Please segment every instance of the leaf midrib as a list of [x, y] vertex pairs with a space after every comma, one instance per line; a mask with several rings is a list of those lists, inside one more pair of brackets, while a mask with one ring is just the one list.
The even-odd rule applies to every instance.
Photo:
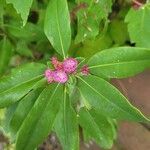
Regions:
[[[91, 103], [90, 105], [88, 101], [82, 93], [80, 89], [79, 90], [79, 86], [77, 89], [78, 89], [81, 95], [81, 96], [83, 103], [87, 110], [90, 110], [92, 108]], [[83, 97], [83, 98], [82, 99], [82, 97]]]
[[2, 92], [0, 92], [0, 95], [10, 91], [24, 84], [26, 84], [41, 77], [44, 75], [40, 75], [36, 77], [31, 79], [32, 80], [28, 80], [24, 82], [23, 82], [20, 84], [18, 84]]
[[64, 58], [65, 58], [65, 54], [64, 49], [63, 42], [60, 30], [60, 25], [58, 19], [58, 0], [56, 3], [56, 18], [57, 28], [59, 36], [61, 47], [62, 53]]
[[66, 140], [68, 137], [67, 130], [66, 121], [66, 99], [67, 101], [66, 92], [66, 86], [64, 91], [64, 95], [63, 99], [64, 97], [63, 102], [63, 118], [64, 130], [64, 134], [67, 135], [67, 137], [65, 137], [65, 141], [64, 141], [67, 146], [67, 141]]
[[[94, 118], [90, 113], [91, 112], [87, 112], [93, 121], [99, 131], [99, 133], [100, 133], [102, 134], [97, 134], [100, 141], [102, 141], [101, 138], [105, 137], [105, 139], [107, 139], [105, 135], [104, 135], [102, 130], [100, 129]], [[102, 135], [102, 136], [101, 137], [101, 135]], [[93, 136], [93, 138], [94, 138], [94, 137]]]
[[[55, 89], [50, 98], [49, 101], [46, 105], [43, 110], [43, 113], [40, 113], [40, 117], [39, 115], [35, 126], [34, 127], [35, 130], [36, 126], [41, 119], [41, 117], [45, 111], [45, 109], [46, 109], [48, 104], [52, 102], [51, 101], [57, 90], [60, 84], [58, 84]], [[25, 150], [28, 145], [29, 144], [27, 144], [26, 144], [24, 148]], [[30, 134], [30, 139], [32, 138], [33, 134], [32, 134]], [[30, 133], [32, 132], [33, 133], [32, 130], [33, 129], [30, 129]], [[26, 141], [27, 142], [27, 138]]]
[[[78, 75], [77, 77], [88, 86], [99, 95], [101, 96], [106, 100], [113, 105], [114, 105], [121, 110], [126, 113], [130, 116], [131, 116], [132, 119], [133, 117], [130, 113], [125, 111], [122, 107], [120, 107], [114, 103], [113, 104], [110, 100], [109, 102], [109, 99], [105, 97], [105, 96], [100, 93], [89, 84], [84, 80], [80, 77]], [[132, 108], [135, 109], [135, 107], [134, 107], [129, 103]]]
[[[139, 60], [135, 61], [137, 60], [133, 61], [125, 61], [119, 62], [109, 63], [105, 64], [95, 65], [89, 67], [91, 70], [91, 68], [104, 67], [116, 65], [120, 65], [134, 63], [141, 62], [150, 61], [149, 59], [145, 59], [147, 60]], [[90, 65], [90, 60], [89, 63]]]

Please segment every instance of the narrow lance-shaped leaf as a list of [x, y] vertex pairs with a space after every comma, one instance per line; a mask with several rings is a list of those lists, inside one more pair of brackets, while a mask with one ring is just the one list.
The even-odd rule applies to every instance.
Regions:
[[13, 5], [17, 12], [18, 13], [20, 14], [23, 21], [23, 26], [26, 24], [30, 9], [32, 5], [33, 0], [6, 0], [7, 4], [8, 3], [14, 4]]
[[16, 150], [34, 150], [48, 135], [50, 133], [54, 123], [57, 113], [58, 113], [61, 101], [63, 98], [63, 85], [61, 84], [51, 84], [45, 89], [43, 91], [38, 98], [35, 103], [31, 110], [27, 116], [20, 129], [17, 137]]
[[33, 89], [35, 84], [41, 79], [43, 78], [44, 71], [46, 68], [47, 67], [43, 64], [35, 63], [30, 63], [17, 68], [17, 69], [12, 70], [12, 73], [8, 76], [6, 76], [1, 79], [0, 80], [0, 108], [5, 107], [13, 103], [14, 103], [19, 100], [31, 90]]
[[15, 103], [14, 104], [9, 106], [5, 112], [4, 119], [2, 122], [2, 127], [4, 131], [6, 134], [11, 132], [10, 131], [9, 125], [12, 118], [18, 105], [18, 102], [17, 102]]
[[84, 97], [89, 103], [91, 106], [92, 107], [104, 115], [112, 118], [122, 120], [126, 120], [142, 122], [147, 122], [149, 121], [140, 111], [130, 104], [124, 96], [113, 86], [109, 83], [103, 79], [92, 75], [89, 75], [89, 76], [82, 78], [83, 77], [78, 77], [79, 80], [78, 85], [79, 89]]
[[[113, 145], [113, 140], [115, 140], [117, 136], [117, 134], [116, 130], [117, 132], [116, 128], [117, 130], [116, 124], [116, 120], [114, 119], [108, 118], [100, 113], [99, 111], [93, 109], [87, 110], [85, 110], [89, 112], [89, 113], [93, 118], [99, 127], [101, 129], [105, 137], [107, 138], [103, 139], [105, 144], [106, 140], [108, 140], [107, 143], [108, 143], [107, 146], [111, 146], [112, 143]], [[86, 130], [83, 129], [82, 133], [83, 131], [83, 134], [84, 142], [88, 142], [93, 139], [101, 146], [99, 142], [91, 135], [93, 134], [89, 134]]]
[[78, 150], [79, 148], [79, 137], [78, 132], [79, 132], [78, 128], [77, 115], [73, 108], [72, 108], [71, 104], [71, 100], [70, 100], [68, 95], [65, 90], [63, 102], [60, 110], [57, 116], [57, 118], [54, 125], [54, 129], [62, 145], [63, 149], [64, 150]]
[[68, 8], [67, 4], [67, 0], [50, 0], [48, 7], [47, 7], [45, 19], [44, 30], [47, 37], [56, 51], [61, 55], [64, 57], [65, 57], [70, 45], [71, 39], [71, 35], [70, 20]]
[[96, 142], [102, 147], [107, 149], [112, 147], [113, 141], [113, 130], [111, 125], [107, 119], [107, 118], [97, 113], [96, 111], [92, 110], [89, 111], [82, 107], [79, 113], [79, 123], [83, 129], [91, 138], [91, 139], [95, 139]]
[[105, 50], [102, 51], [98, 53], [91, 57], [88, 63], [90, 70], [91, 73], [98, 76], [105, 76], [109, 78], [123, 78], [135, 75], [145, 70], [145, 69], [150, 67], [150, 49], [141, 48], [133, 47], [121, 47], [117, 48], [113, 48]]
[[21, 125], [30, 111], [34, 104], [41, 92], [42, 92], [43, 88], [39, 88], [39, 89], [31, 91], [28, 95], [27, 95], [19, 102], [17, 107], [13, 115], [9, 125], [10, 131], [13, 136], [17, 133]]
[[8, 39], [4, 38], [4, 39], [0, 41], [0, 75], [5, 71], [7, 67], [11, 57], [12, 51], [12, 46]]
[[128, 29], [130, 38], [132, 43], [136, 43], [136, 46], [143, 47], [145, 47], [150, 48], [150, 40], [149, 42], [150, 36], [149, 24], [150, 20], [150, 3], [147, 4], [138, 9], [135, 9], [131, 8], [128, 13], [125, 19], [125, 22], [128, 23]]

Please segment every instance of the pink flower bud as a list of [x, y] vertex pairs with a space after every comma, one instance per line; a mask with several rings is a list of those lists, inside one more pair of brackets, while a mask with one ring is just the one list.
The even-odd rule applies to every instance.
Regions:
[[76, 59], [72, 58], [68, 58], [64, 60], [63, 64], [63, 68], [66, 73], [71, 73], [75, 72], [77, 68], [78, 62]]
[[81, 69], [81, 73], [84, 75], [89, 75], [89, 67], [86, 65], [84, 65]]
[[132, 7], [136, 10], [143, 6], [145, 4], [143, 4], [137, 0], [133, 0], [132, 3]]
[[48, 68], [45, 72], [45, 77], [46, 77], [48, 82], [51, 83], [53, 82], [53, 71], [49, 69]]
[[60, 70], [57, 70], [53, 72], [53, 78], [55, 82], [64, 83], [68, 80], [68, 76], [67, 75], [64, 71]]
[[51, 61], [53, 65], [56, 70], [63, 70], [63, 66], [62, 62], [58, 61], [57, 57], [53, 57], [52, 56]]
[[53, 65], [57, 63], [58, 61], [57, 57], [53, 56], [51, 59], [51, 62]]

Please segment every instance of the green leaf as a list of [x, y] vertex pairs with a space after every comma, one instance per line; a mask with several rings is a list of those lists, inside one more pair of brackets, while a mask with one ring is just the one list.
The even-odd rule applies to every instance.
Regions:
[[27, 116], [20, 129], [17, 137], [16, 150], [34, 150], [48, 135], [53, 127], [54, 121], [59, 110], [59, 107], [61, 102], [63, 98], [63, 85], [61, 84], [51, 84], [42, 92], [36, 101], [33, 107]]
[[71, 100], [70, 100], [68, 95], [65, 91], [63, 102], [60, 110], [58, 114], [54, 125], [54, 129], [62, 145], [63, 149], [64, 150], [78, 150], [79, 148], [79, 138], [78, 131], [79, 133], [78, 126], [77, 117], [76, 113], [72, 107], [71, 104]]
[[[117, 127], [116, 123], [117, 123], [115, 119], [106, 118], [106, 117], [99, 113], [99, 111], [97, 111], [93, 109], [91, 110], [85, 110], [89, 112], [92, 117], [92, 113], [91, 112], [97, 113], [93, 115], [93, 120], [94, 118], [96, 122], [97, 120], [97, 126], [98, 124], [101, 130], [102, 128], [102, 130], [105, 135], [107, 139], [105, 139], [110, 141], [109, 144], [112, 140], [112, 143], [114, 139], [115, 141], [117, 137]], [[101, 147], [100, 143], [99, 143], [94, 136], [93, 138], [91, 133], [90, 135], [84, 128], [82, 128], [83, 138], [84, 142], [87, 143], [91, 141], [91, 140], [95, 140], [100, 146]]]
[[109, 30], [108, 32], [110, 33], [110, 37], [112, 38], [115, 43], [116, 44], [121, 45], [125, 45], [125, 42], [128, 41], [129, 41], [129, 37], [127, 29], [127, 25], [124, 21], [124, 20], [117, 19], [113, 19], [110, 24], [109, 26]]
[[18, 103], [19, 102], [15, 103], [12, 105], [11, 105], [6, 109], [3, 122], [2, 123], [2, 127], [5, 133], [6, 134], [10, 133], [10, 129], [9, 125], [12, 118], [18, 105]]
[[37, 81], [33, 87], [33, 89], [37, 89], [43, 87], [44, 88], [47, 84], [47, 79], [45, 78], [40, 79], [42, 80]]
[[26, 24], [30, 9], [32, 5], [33, 0], [20, 0], [22, 1], [18, 0], [6, 0], [7, 4], [8, 3], [14, 4], [13, 5], [17, 12], [18, 13], [20, 14], [23, 21], [23, 26], [25, 26], [25, 24]]
[[8, 29], [9, 34], [10, 34], [19, 39], [21, 40], [18, 42], [22, 41], [26, 41], [26, 43], [35, 41], [46, 40], [46, 37], [43, 31], [43, 28], [36, 24], [31, 23], [29, 22], [22, 28], [20, 27], [20, 23], [18, 21], [14, 20], [13, 20], [9, 23], [10, 24], [6, 26], [7, 31]]
[[5, 4], [3, 0], [1, 0], [0, 3], [0, 26], [3, 26], [4, 22], [3, 16], [4, 14], [4, 6]]
[[98, 36], [93, 40], [91, 38], [90, 40], [86, 40], [82, 43], [82, 47], [81, 47], [76, 50], [76, 54], [77, 56], [81, 56], [87, 58], [89, 58], [98, 52], [100, 52], [102, 50], [107, 49], [111, 47], [113, 43], [112, 39], [111, 39], [109, 34], [106, 34]]
[[13, 115], [9, 125], [10, 131], [13, 136], [17, 133], [21, 125], [30, 111], [39, 95], [42, 91], [41, 87], [40, 89], [34, 90], [32, 91], [27, 95], [19, 102], [17, 107]]
[[1, 42], [0, 40], [0, 75], [4, 73], [5, 69], [6, 70], [10, 60], [12, 53], [12, 46], [8, 39], [4, 38]]
[[130, 37], [132, 43], [136, 43], [136, 46], [143, 47], [145, 47], [150, 48], [150, 41], [149, 43], [150, 35], [149, 25], [150, 19], [150, 3], [147, 4], [138, 9], [135, 9], [131, 8], [128, 13], [125, 19], [125, 22], [129, 23], [128, 24], [128, 29]]
[[32, 90], [34, 86], [39, 80], [43, 78], [44, 71], [46, 68], [47, 67], [43, 64], [35, 63], [30, 63], [17, 68], [17, 69], [12, 70], [12, 73], [8, 76], [4, 77], [1, 79], [0, 80], [0, 108], [6, 107], [7, 106], [17, 101], [27, 94], [30, 90]]
[[100, 24], [100, 23], [102, 20], [103, 19], [107, 20], [108, 14], [109, 13], [111, 12], [112, 0], [100, 0], [96, 1], [92, 0], [76, 0], [77, 4], [80, 9], [77, 12], [78, 26], [78, 30], [77, 35], [75, 41], [77, 43], [84, 41], [86, 39], [93, 38], [99, 34]]
[[128, 120], [142, 122], [147, 122], [149, 121], [140, 111], [130, 104], [124, 96], [113, 86], [109, 83], [103, 79], [92, 75], [90, 75], [88, 76], [83, 78], [78, 76], [79, 81], [78, 82], [78, 87], [79, 89], [86, 101], [88, 101], [92, 108], [96, 109], [98, 111], [104, 115], [105, 115], [112, 118], [122, 120]]
[[70, 20], [68, 8], [67, 4], [67, 0], [50, 0], [49, 4], [47, 8], [45, 19], [44, 30], [47, 37], [56, 51], [64, 57], [65, 57], [70, 45], [71, 39], [71, 35]]
[[[137, 74], [141, 72], [150, 67], [150, 50], [148, 49], [141, 48], [135, 47], [120, 47], [116, 48], [113, 48], [102, 51], [92, 56], [88, 62], [89, 68], [90, 68], [90, 72], [95, 75], [101, 76], [101, 75], [105, 76], [109, 78], [123, 78], [136, 75]], [[136, 67], [137, 66], [139, 67]]]
[[113, 130], [111, 125], [107, 119], [107, 118], [101, 115], [94, 110], [91, 110], [89, 111], [84, 108], [81, 108], [79, 114], [79, 123], [81, 126], [92, 139], [96, 139], [95, 140], [101, 147], [109, 149], [112, 147], [113, 141]]

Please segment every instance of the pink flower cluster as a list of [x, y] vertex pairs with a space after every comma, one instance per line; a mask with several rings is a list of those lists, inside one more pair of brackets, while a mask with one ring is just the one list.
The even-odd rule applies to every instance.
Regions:
[[[71, 74], [75, 74], [77, 70], [78, 65], [78, 61], [74, 58], [68, 58], [66, 59], [62, 62], [58, 61], [57, 57], [52, 57], [51, 62], [54, 67], [54, 69], [53, 70], [49, 69], [48, 68], [45, 72], [45, 77], [46, 77], [48, 82], [50, 83], [55, 82], [62, 83], [66, 83], [68, 80], [68, 75]], [[87, 65], [86, 65], [81, 68], [81, 73], [84, 75], [88, 75], [89, 73], [89, 69]]]

